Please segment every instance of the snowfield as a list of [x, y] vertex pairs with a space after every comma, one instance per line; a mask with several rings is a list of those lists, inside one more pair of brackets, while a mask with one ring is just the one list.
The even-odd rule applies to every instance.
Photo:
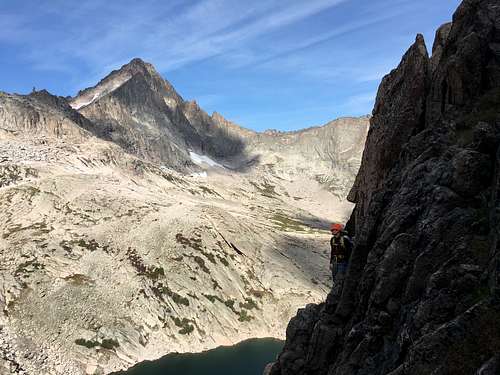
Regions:
[[213, 167], [226, 168], [209, 157], [205, 155], [201, 155], [196, 153], [192, 151], [189, 151], [189, 153], [190, 157], [193, 162], [194, 163], [200, 166], [204, 164]]

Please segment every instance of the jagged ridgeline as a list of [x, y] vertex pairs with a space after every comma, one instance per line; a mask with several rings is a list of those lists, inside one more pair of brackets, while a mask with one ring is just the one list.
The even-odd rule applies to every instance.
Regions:
[[330, 293], [325, 303], [305, 307], [289, 322], [285, 347], [278, 360], [266, 373], [274, 375], [353, 375], [500, 374], [500, 326], [498, 233], [499, 229], [500, 133], [500, 5], [497, 0], [464, 0], [455, 13], [452, 23], [444, 25], [437, 31], [431, 59], [420, 34], [404, 56], [399, 66], [383, 79], [379, 88], [361, 168], [348, 198], [356, 204], [350, 223], [355, 229], [355, 244], [345, 284], [340, 295]]
[[54, 96], [43, 90], [27, 95], [0, 93], [0, 369], [22, 374], [101, 374], [124, 369], [142, 360], [158, 358], [168, 353], [200, 351], [256, 337], [282, 337], [288, 321], [304, 303], [324, 301], [331, 284], [327, 262], [329, 220], [347, 221], [353, 205], [345, 200], [359, 168], [370, 118], [341, 118], [325, 125], [292, 132], [269, 131], [258, 133], [238, 126], [216, 113], [208, 115], [194, 102], [184, 101], [171, 85], [160, 76], [151, 65], [136, 58], [92, 87], [79, 92], [73, 99]]

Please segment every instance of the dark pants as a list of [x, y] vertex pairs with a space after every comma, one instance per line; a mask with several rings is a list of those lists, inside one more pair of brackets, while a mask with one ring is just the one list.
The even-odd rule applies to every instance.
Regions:
[[337, 279], [342, 279], [344, 278], [347, 271], [347, 262], [343, 261], [339, 262], [334, 261], [332, 264], [332, 278], [335, 283], [336, 278]]
[[342, 292], [344, 280], [347, 270], [348, 262], [344, 261], [339, 262], [334, 260], [332, 264], [332, 275], [333, 283], [332, 290], [333, 294], [339, 298]]

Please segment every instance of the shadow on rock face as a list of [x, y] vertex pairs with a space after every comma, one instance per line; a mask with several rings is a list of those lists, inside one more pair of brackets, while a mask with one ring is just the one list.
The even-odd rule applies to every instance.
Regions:
[[222, 162], [225, 168], [233, 172], [240, 173], [245, 173], [250, 171], [254, 168], [260, 165], [261, 161], [261, 155], [248, 155], [243, 149], [242, 152], [229, 158], [225, 158]]

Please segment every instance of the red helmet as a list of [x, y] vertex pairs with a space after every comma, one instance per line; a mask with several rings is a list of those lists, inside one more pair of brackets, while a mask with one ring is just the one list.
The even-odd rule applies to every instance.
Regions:
[[344, 227], [342, 224], [338, 223], [332, 223], [330, 227], [330, 231], [331, 231], [335, 230], [340, 232], [341, 231], [345, 228]]

